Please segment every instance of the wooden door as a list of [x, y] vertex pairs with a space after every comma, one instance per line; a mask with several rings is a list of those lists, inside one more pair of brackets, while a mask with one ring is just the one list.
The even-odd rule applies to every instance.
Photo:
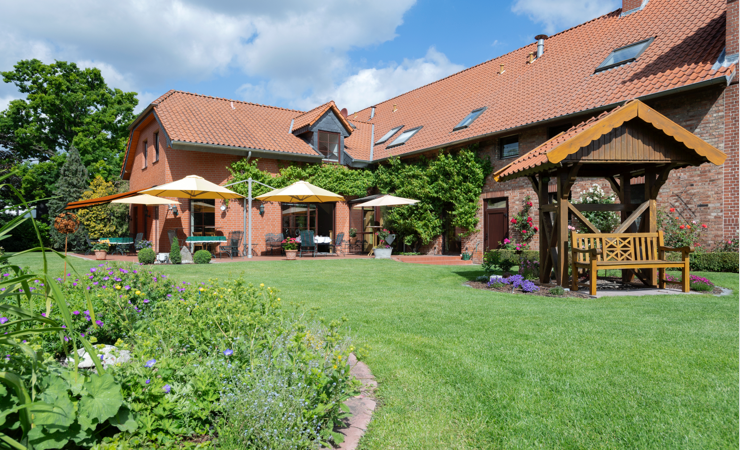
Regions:
[[484, 234], [485, 250], [496, 249], [500, 247], [499, 242], [503, 242], [504, 239], [508, 237], [508, 198], [499, 198], [497, 199], [487, 199], [485, 204], [484, 221]]

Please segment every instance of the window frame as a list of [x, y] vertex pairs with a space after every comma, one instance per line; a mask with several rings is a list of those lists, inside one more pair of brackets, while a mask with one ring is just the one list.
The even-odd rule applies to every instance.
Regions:
[[[342, 141], [340, 133], [321, 130], [317, 130], [317, 151], [322, 155], [322, 159], [328, 161], [334, 161], [338, 162], [340, 160], [341, 150], [341, 145]], [[321, 139], [322, 133], [328, 135], [333, 135], [337, 137], [337, 150], [336, 159], [331, 159], [327, 153], [327, 155], [321, 152], [320, 147], [321, 149]], [[328, 147], [326, 152], [328, 153]]]
[[402, 126], [395, 127], [390, 130], [383, 136], [377, 141], [376, 141], [374, 145], [379, 145], [384, 143], [390, 140], [397, 133], [404, 128], [405, 125], [400, 125]]
[[143, 142], [143, 156], [144, 158], [143, 163], [143, 167], [141, 168], [146, 169], [148, 166], [148, 141], [145, 139]]
[[[639, 58], [649, 47], [656, 37], [651, 37], [631, 44], [629, 44], [613, 50], [610, 53], [595, 70], [594, 74], [633, 62]], [[642, 48], [634, 57], [625, 59], [608, 65], [604, 65], [615, 53], [628, 48], [637, 46], [643, 44], [645, 45]]]
[[[391, 148], [400, 146], [405, 144], [423, 128], [423, 126], [419, 126], [417, 127], [408, 129], [404, 131], [404, 132], [397, 136], [395, 140], [386, 146], [386, 148]], [[408, 133], [412, 133], [402, 142], [396, 143], [401, 137]]]
[[[487, 106], [483, 106], [485, 107], [478, 108], [472, 111], [460, 122], [453, 128], [453, 132], [470, 127], [482, 114], [484, 112], [487, 110]], [[469, 123], [465, 125], [462, 125], [472, 116], [473, 116]]]
[[[517, 134], [515, 135], [511, 135], [503, 137], [499, 139], [499, 159], [501, 160], [515, 158], [519, 156], [519, 135]], [[512, 139], [516, 139], [517, 147], [517, 151], [515, 155], [507, 156], [504, 155], [504, 148], [506, 144], [504, 141]]]
[[155, 163], [159, 161], [159, 133], [158, 131], [154, 133], [154, 151], [155, 149], [154, 157], [154, 161]]

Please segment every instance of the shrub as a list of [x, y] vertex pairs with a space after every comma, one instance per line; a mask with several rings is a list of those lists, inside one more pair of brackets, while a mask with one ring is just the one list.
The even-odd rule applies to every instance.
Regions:
[[519, 289], [526, 293], [539, 291], [539, 287], [535, 285], [532, 281], [524, 279], [523, 275], [513, 275], [505, 278], [499, 277], [491, 277], [488, 286], [491, 287], [501, 287], [505, 285], [510, 286], [514, 289], [520, 288]]
[[554, 295], [561, 296], [565, 295], [565, 291], [563, 287], [561, 286], [557, 286], [548, 290], [549, 294]]
[[171, 264], [180, 264], [182, 260], [179, 244], [177, 237], [174, 237], [171, 247], [169, 256]]
[[524, 204], [522, 208], [510, 221], [510, 229], [519, 235], [521, 242], [516, 248], [518, 250], [524, 249], [533, 238], [538, 231], [538, 227], [534, 226], [530, 211], [533, 205], [530, 196], [526, 196], [524, 200]]
[[[520, 262], [520, 256], [517, 252], [509, 250], [490, 250], [484, 254], [482, 268], [487, 273], [492, 273], [497, 268], [507, 273], [512, 267], [518, 265]], [[539, 252], [530, 250], [521, 252], [521, 257], [529, 261], [539, 261]]]
[[694, 275], [691, 275], [689, 282], [691, 290], [700, 291], [711, 291], [714, 289], [714, 285], [712, 282], [705, 278]]
[[[619, 214], [615, 212], [599, 211], [583, 211], [582, 214], [598, 229], [603, 233], [610, 233], [620, 224], [620, 218]], [[572, 202], [575, 204], [614, 204], [616, 199], [615, 194], [606, 194], [598, 184], [594, 184], [591, 188], [582, 193], [578, 201]], [[582, 232], [588, 232], [584, 226]]]
[[[739, 253], [729, 252], [712, 252], [710, 253], [694, 253], [690, 255], [690, 269], [693, 271], [718, 272], [738, 273], [740, 269]], [[672, 252], [667, 254], [668, 261], [681, 261], [681, 253]], [[673, 268], [668, 270], [681, 270]]]
[[524, 276], [525, 279], [532, 280], [539, 278], [540, 267], [539, 258], [534, 259], [530, 259], [524, 256], [523, 256], [521, 261], [519, 265], [519, 273]]
[[720, 252], [733, 252], [738, 253], [740, 250], [740, 241], [736, 236], [735, 238], [729, 239], [719, 244], [715, 249], [715, 251]]
[[197, 251], [194, 253], [193, 258], [195, 264], [207, 264], [210, 262], [211, 258], [212, 257], [210, 252], [206, 250], [202, 249]]
[[147, 264], [145, 265], [153, 264], [156, 256], [153, 249], [149, 248], [144, 248], [139, 251], [138, 256], [138, 261], [142, 264]]
[[700, 224], [696, 221], [691, 221], [681, 218], [675, 208], [670, 208], [668, 212], [658, 211], [658, 229], [663, 230], [664, 232], [665, 245], [669, 247], [700, 246], [702, 235], [708, 227], [706, 224]]

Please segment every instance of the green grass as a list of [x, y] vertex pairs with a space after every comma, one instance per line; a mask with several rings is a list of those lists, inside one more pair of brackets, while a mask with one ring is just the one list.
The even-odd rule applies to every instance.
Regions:
[[[367, 449], [542, 448], [704, 448], [709, 449], [738, 448], [738, 274], [701, 273], [720, 286], [732, 288], [732, 296], [689, 295], [580, 299], [497, 294], [465, 287], [461, 283], [482, 274], [477, 266], [425, 266], [388, 261], [327, 259], [323, 260], [232, 263], [163, 267], [174, 279], [190, 281], [239, 276], [280, 289], [283, 299], [321, 308], [321, 315], [330, 318], [347, 315], [355, 343], [372, 347], [366, 360], [379, 381], [379, 406], [360, 448]], [[18, 264], [40, 268], [38, 255], [18, 256]], [[82, 271], [94, 265], [92, 261], [72, 260]], [[60, 272], [62, 265], [54, 261], [52, 271]]]

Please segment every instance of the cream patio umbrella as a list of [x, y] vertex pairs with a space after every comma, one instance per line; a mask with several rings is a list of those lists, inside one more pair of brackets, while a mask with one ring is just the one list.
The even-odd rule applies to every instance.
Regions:
[[289, 186], [266, 193], [256, 197], [256, 200], [277, 202], [300, 203], [323, 203], [344, 201], [345, 199], [340, 195], [318, 187], [304, 181], [299, 181]]
[[[122, 204], [133, 204], [149, 206], [152, 205], [168, 205], [179, 204], [179, 202], [172, 200], [167, 199], [146, 194], [141, 194], [136, 196], [113, 200], [111, 203]], [[158, 236], [155, 242], [158, 248]], [[155, 228], [158, 230], [158, 223]]]
[[371, 207], [392, 206], [396, 206], [409, 205], [414, 204], [419, 202], [419, 200], [410, 199], [406, 198], [398, 197], [391, 195], [384, 195], [379, 197], [360, 204], [354, 206], [354, 209], [368, 208]]
[[159, 186], [141, 191], [142, 194], [147, 194], [159, 197], [171, 197], [195, 199], [230, 199], [243, 198], [243, 196], [224, 187], [208, 181], [201, 177], [196, 175], [189, 175], [179, 180]]

